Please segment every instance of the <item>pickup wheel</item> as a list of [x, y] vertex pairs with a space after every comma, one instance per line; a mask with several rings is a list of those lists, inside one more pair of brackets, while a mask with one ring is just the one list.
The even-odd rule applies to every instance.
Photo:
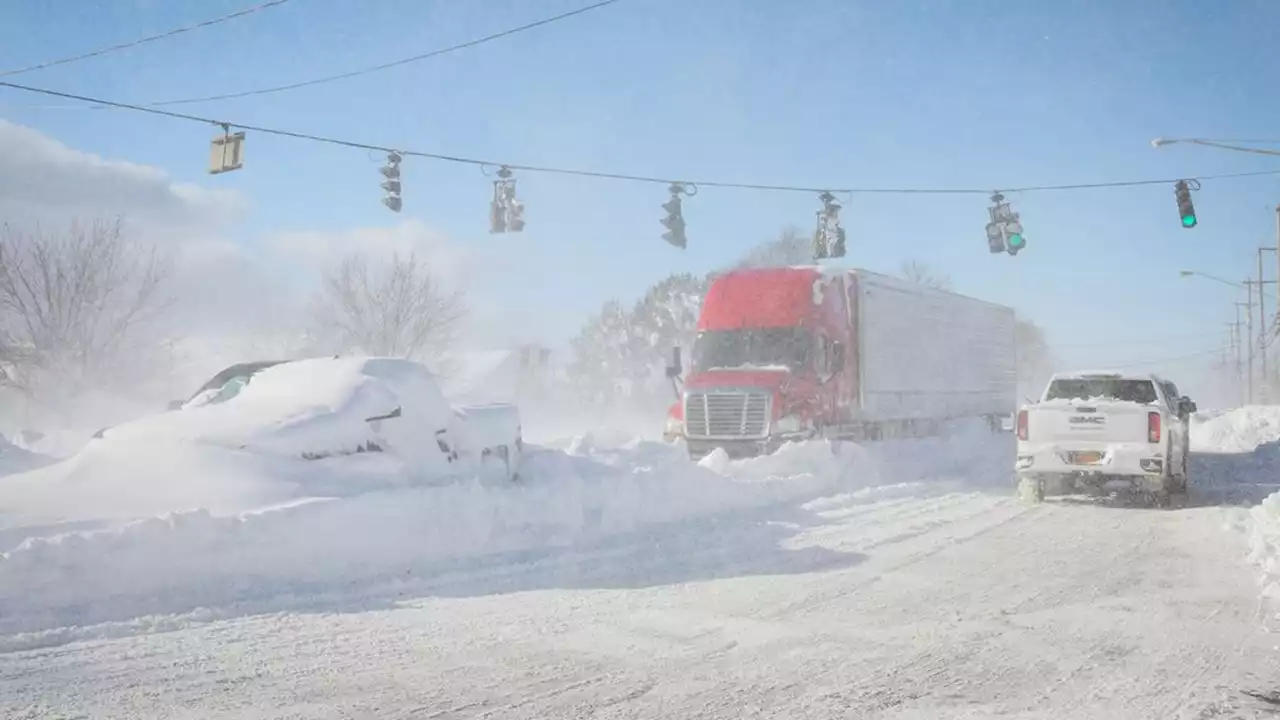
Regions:
[[1040, 478], [1023, 476], [1019, 478], [1018, 487], [1018, 496], [1025, 502], [1036, 504], [1044, 502], [1045, 498], [1045, 490], [1043, 481]]

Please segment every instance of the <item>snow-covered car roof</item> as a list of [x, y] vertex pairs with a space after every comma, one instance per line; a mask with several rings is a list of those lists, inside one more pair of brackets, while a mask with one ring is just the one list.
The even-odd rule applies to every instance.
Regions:
[[1110, 378], [1128, 380], [1145, 380], [1162, 381], [1159, 376], [1149, 373], [1138, 373], [1115, 370], [1101, 369], [1097, 370], [1079, 370], [1052, 374], [1051, 380], [1075, 380], [1101, 378]]
[[452, 412], [430, 372], [418, 362], [389, 358], [320, 358], [274, 363], [246, 375], [230, 373], [228, 379], [235, 387], [211, 387], [192, 398], [181, 409], [123, 424], [104, 431], [101, 439], [112, 442], [199, 442], [212, 445], [298, 455], [348, 452], [371, 440], [374, 434], [369, 422], [401, 413], [412, 424], [423, 429], [425, 440], [436, 430], [448, 427]]

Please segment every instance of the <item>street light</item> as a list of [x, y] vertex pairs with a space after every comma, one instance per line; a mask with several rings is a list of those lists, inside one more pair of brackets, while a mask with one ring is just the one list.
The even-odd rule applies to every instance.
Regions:
[[1197, 276], [1212, 280], [1224, 284], [1241, 289], [1247, 289], [1245, 285], [1243, 284], [1227, 280], [1223, 278], [1199, 271], [1191, 270], [1181, 270], [1179, 274], [1183, 278]]

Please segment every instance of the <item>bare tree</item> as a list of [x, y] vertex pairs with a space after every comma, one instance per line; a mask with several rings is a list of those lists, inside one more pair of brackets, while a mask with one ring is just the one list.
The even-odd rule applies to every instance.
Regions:
[[952, 290], [952, 285], [950, 278], [945, 275], [934, 273], [928, 265], [916, 259], [911, 259], [902, 264], [899, 271], [903, 279], [930, 288], [942, 290]]
[[319, 334], [343, 351], [357, 350], [378, 355], [415, 359], [425, 363], [438, 372], [459, 339], [467, 313], [463, 293], [444, 289], [432, 274], [430, 264], [415, 254], [397, 255], [382, 263], [373, 263], [364, 255], [351, 255], [325, 274], [314, 303], [314, 319]]
[[755, 247], [737, 263], [737, 268], [758, 268], [808, 264], [814, 262], [812, 240], [795, 227], [789, 227], [782, 230], [778, 237]]
[[172, 266], [157, 251], [126, 240], [120, 220], [85, 224], [73, 223], [66, 232], [50, 234], [40, 230], [25, 232], [7, 224], [0, 229], [0, 359], [6, 366], [7, 383], [31, 395], [42, 381], [56, 382], [65, 390], [82, 389], [87, 382], [105, 385], [132, 380], [131, 371], [140, 367], [136, 355], [155, 345], [148, 331], [170, 305], [164, 291]]

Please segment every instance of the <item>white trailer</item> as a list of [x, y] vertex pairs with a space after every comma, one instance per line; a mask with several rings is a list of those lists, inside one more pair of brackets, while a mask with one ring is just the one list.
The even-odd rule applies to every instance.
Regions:
[[859, 379], [856, 417], [859, 424], [895, 424], [924, 420], [937, 421], [968, 417], [986, 417], [994, 421], [1011, 417], [1017, 405], [1017, 377], [1014, 309], [1001, 305], [865, 270], [852, 270], [847, 285], [854, 314], [855, 352]]

